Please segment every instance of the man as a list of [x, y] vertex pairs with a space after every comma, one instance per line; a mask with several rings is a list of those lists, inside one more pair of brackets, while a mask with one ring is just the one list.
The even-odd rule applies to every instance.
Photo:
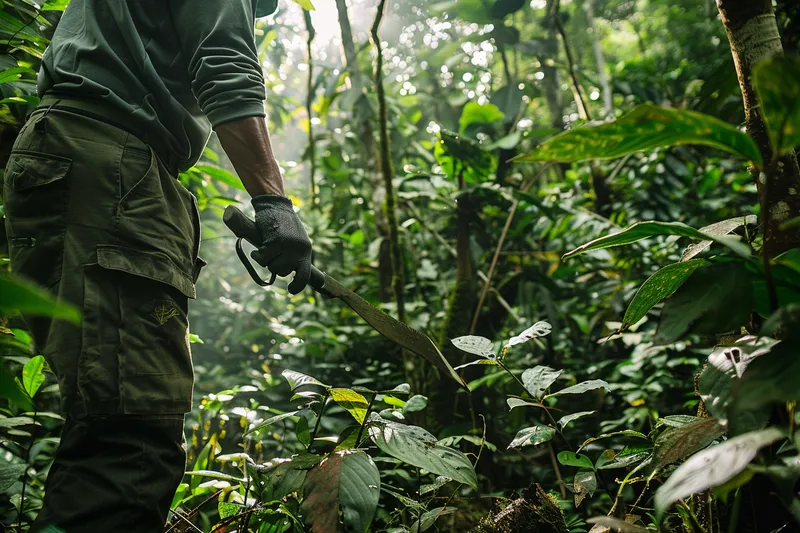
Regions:
[[273, 156], [264, 115], [265, 88], [254, 38], [254, 19], [275, 11], [273, 0], [95, 0], [71, 0], [44, 56], [39, 78], [40, 106], [32, 113], [16, 141], [4, 177], [4, 199], [12, 269], [82, 309], [82, 325], [31, 317], [28, 321], [36, 341], [58, 378], [66, 421], [57, 455], [48, 475], [44, 506], [31, 531], [43, 531], [52, 525], [68, 533], [159, 532], [163, 528], [173, 495], [184, 473], [183, 416], [190, 409], [193, 379], [186, 312], [202, 262], [199, 258], [199, 219], [195, 199], [175, 178], [199, 159], [213, 127], [251, 197], [264, 242], [253, 258], [281, 277], [296, 272], [289, 289], [294, 294], [306, 287], [310, 273], [311, 243], [285, 194], [279, 168]]

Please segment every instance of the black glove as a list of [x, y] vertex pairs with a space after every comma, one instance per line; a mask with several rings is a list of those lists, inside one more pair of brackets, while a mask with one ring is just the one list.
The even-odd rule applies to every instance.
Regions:
[[291, 200], [287, 197], [275, 195], [261, 195], [252, 198], [252, 204], [255, 209], [255, 221], [261, 235], [261, 245], [250, 255], [256, 262], [278, 276], [288, 276], [292, 271], [296, 272], [294, 279], [288, 286], [289, 293], [296, 294], [305, 288], [309, 281], [311, 269], [312, 244], [300, 220], [293, 209]]

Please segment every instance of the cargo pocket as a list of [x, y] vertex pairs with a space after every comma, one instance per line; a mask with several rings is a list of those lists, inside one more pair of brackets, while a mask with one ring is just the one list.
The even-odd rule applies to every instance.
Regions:
[[50, 287], [60, 280], [67, 212], [68, 174], [72, 163], [71, 159], [33, 151], [16, 151], [11, 154], [4, 177], [4, 203], [12, 269], [19, 274], [44, 287]]
[[187, 314], [188, 298], [195, 296], [191, 275], [183, 272], [163, 253], [145, 252], [113, 246], [100, 246], [97, 251], [97, 264], [87, 267], [84, 318], [84, 339], [79, 371], [79, 387], [88, 410], [107, 402], [122, 414], [183, 414], [191, 409], [193, 373], [189, 343]]

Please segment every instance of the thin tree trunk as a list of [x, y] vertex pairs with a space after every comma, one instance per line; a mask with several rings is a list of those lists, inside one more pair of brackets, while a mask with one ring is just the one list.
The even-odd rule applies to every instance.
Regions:
[[560, 130], [564, 130], [563, 109], [560, 96], [561, 86], [558, 75], [558, 71], [553, 64], [558, 55], [558, 45], [555, 21], [551, 13], [553, 11], [556, 0], [548, 0], [546, 7], [545, 23], [547, 30], [546, 48], [548, 57], [541, 58], [545, 98], [550, 116], [551, 127]]
[[[373, 115], [366, 97], [362, 94], [355, 104], [354, 115], [355, 128], [363, 144], [366, 161], [364, 167], [370, 175], [370, 181], [374, 187], [374, 193], [371, 199], [373, 205], [382, 205], [385, 200], [385, 192], [380, 175], [378, 171], [377, 156], [378, 149], [376, 145], [373, 126]], [[346, 0], [335, 0], [338, 16], [342, 39], [342, 46], [346, 70], [349, 76], [351, 84], [351, 89], [362, 93], [369, 82], [358, 67], [357, 54], [347, 8]], [[378, 253], [378, 269], [379, 297], [383, 302], [391, 300], [393, 272], [391, 258], [391, 246], [389, 236], [389, 226], [385, 216], [384, 209], [375, 209], [376, 225], [381, 242]]]
[[613, 110], [613, 105], [612, 94], [608, 77], [606, 70], [606, 64], [599, 36], [594, 21], [595, 19], [593, 5], [595, 0], [586, 0], [584, 5], [594, 53], [597, 65], [598, 75], [598, 79], [601, 89], [602, 97], [606, 115], [610, 115]]
[[784, 231], [780, 229], [781, 224], [791, 218], [800, 216], [800, 172], [796, 155], [793, 151], [777, 158], [769, 137], [764, 119], [752, 85], [752, 69], [758, 62], [773, 56], [782, 54], [783, 50], [771, 0], [717, 0], [717, 4], [730, 44], [743, 98], [747, 131], [756, 143], [764, 160], [767, 171], [763, 177], [754, 171], [754, 176], [762, 209], [762, 225], [764, 233], [764, 252], [767, 257], [773, 257], [792, 248], [800, 246], [800, 230], [795, 229]]
[[306, 107], [308, 123], [308, 148], [310, 183], [310, 205], [314, 208], [318, 205], [319, 201], [318, 196], [319, 191], [316, 182], [316, 168], [315, 145], [312, 120], [314, 95], [312, 50], [312, 44], [315, 37], [315, 30], [309, 12], [304, 10], [305, 23], [308, 35], [307, 39], [308, 73], [307, 84]]

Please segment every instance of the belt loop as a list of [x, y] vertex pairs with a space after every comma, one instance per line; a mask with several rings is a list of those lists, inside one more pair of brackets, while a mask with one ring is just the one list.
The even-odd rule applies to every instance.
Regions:
[[47, 116], [54, 106], [55, 106], [62, 101], [59, 99], [54, 102], [54, 103], [47, 107], [43, 116], [41, 120], [36, 123], [34, 127], [37, 132], [41, 134], [45, 134], [46, 132]]

